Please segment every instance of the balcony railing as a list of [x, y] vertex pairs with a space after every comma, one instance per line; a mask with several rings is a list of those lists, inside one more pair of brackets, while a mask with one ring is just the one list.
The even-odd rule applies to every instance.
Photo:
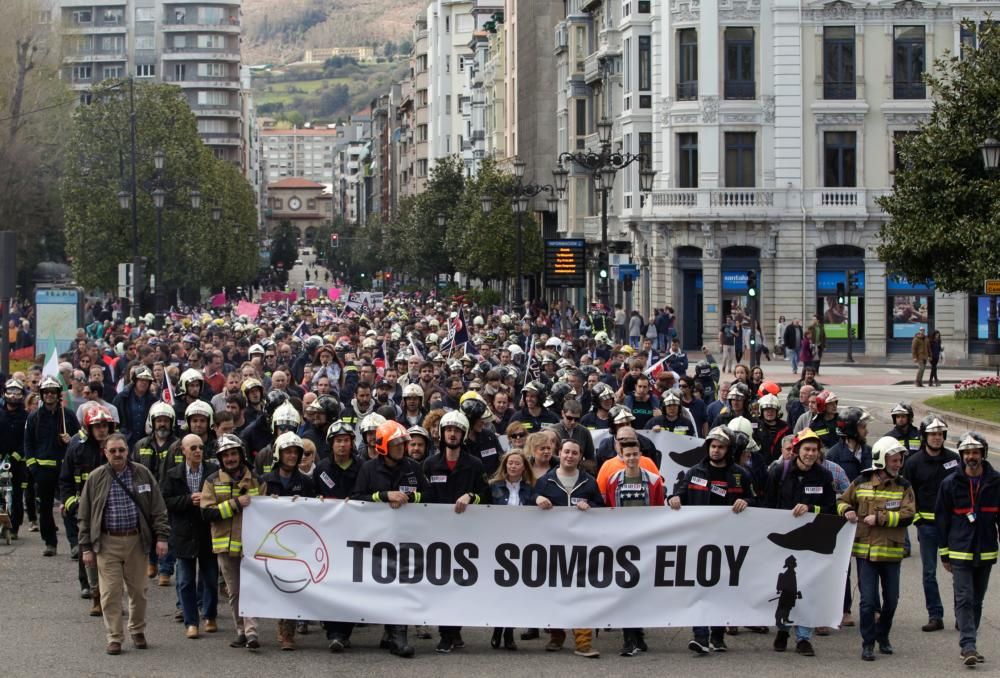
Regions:
[[824, 188], [813, 192], [814, 200], [813, 206], [819, 208], [850, 208], [865, 207], [865, 192], [863, 189], [851, 188]]
[[724, 95], [725, 99], [734, 100], [749, 100], [755, 98], [755, 81], [748, 81], [726, 80], [724, 84]]
[[719, 189], [710, 191], [710, 207], [737, 208], [769, 207], [774, 205], [774, 192], [767, 190], [745, 189]]
[[698, 95], [698, 81], [694, 81], [678, 82], [677, 87], [677, 101], [689, 101], [696, 100]]

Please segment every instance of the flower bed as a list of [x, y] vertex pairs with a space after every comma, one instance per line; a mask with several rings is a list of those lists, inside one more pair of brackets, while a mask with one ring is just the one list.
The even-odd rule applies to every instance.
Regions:
[[966, 379], [955, 385], [955, 397], [959, 399], [981, 399], [1000, 400], [1000, 377], [994, 376], [986, 376], [975, 379]]

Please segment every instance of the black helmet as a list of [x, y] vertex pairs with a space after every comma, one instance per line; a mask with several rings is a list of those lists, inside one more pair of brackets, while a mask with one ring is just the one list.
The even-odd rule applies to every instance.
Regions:
[[899, 402], [893, 406], [890, 412], [890, 416], [893, 420], [893, 424], [896, 416], [906, 416], [908, 419], [908, 423], [912, 423], [914, 415], [913, 409], [910, 405], [903, 402]]
[[342, 405], [336, 397], [329, 395], [321, 395], [310, 407], [315, 410], [316, 409], [323, 411], [326, 415], [326, 421], [330, 423], [340, 418], [342, 410]]
[[288, 395], [282, 391], [272, 390], [266, 395], [265, 409], [265, 413], [269, 421], [276, 409], [281, 405], [288, 401]]
[[708, 361], [704, 359], [695, 364], [695, 377], [699, 379], [707, 379], [712, 377], [712, 373], [711, 366]]
[[837, 434], [842, 437], [856, 440], [861, 438], [858, 426], [862, 423], [867, 421], [870, 417], [864, 410], [856, 407], [848, 407], [838, 415], [836, 422], [837, 430]]
[[474, 397], [470, 397], [463, 400], [460, 405], [460, 410], [468, 420], [471, 426], [484, 417], [487, 411], [487, 404], [480, 398]]
[[562, 381], [554, 383], [544, 403], [544, 406], [560, 410], [565, 399], [573, 393], [573, 388], [567, 383]]
[[307, 338], [304, 343], [304, 346], [308, 353], [310, 354], [323, 345], [323, 341], [322, 338], [316, 335], [314, 335]]

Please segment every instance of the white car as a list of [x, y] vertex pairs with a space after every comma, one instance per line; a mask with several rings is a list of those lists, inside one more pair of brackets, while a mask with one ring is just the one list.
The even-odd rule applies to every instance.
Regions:
[[297, 259], [294, 261], [294, 265], [299, 266], [304, 265], [302, 260], [301, 259]]

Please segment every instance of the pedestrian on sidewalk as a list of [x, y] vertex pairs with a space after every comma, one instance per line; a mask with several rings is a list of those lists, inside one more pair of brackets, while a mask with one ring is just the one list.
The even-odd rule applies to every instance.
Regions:
[[799, 351], [801, 346], [803, 335], [803, 331], [800, 319], [794, 319], [785, 329], [783, 335], [783, 342], [786, 359], [790, 360], [793, 375], [798, 372], [799, 358]]
[[930, 344], [923, 327], [920, 327], [913, 339], [911, 345], [911, 354], [913, 362], [917, 365], [917, 370], [915, 384], [918, 387], [924, 387], [923, 378], [927, 363], [930, 356]]
[[943, 361], [944, 357], [941, 334], [937, 329], [931, 335], [929, 341], [929, 355], [931, 370], [928, 382], [928, 386], [940, 386], [940, 380], [937, 372], [938, 364]]

